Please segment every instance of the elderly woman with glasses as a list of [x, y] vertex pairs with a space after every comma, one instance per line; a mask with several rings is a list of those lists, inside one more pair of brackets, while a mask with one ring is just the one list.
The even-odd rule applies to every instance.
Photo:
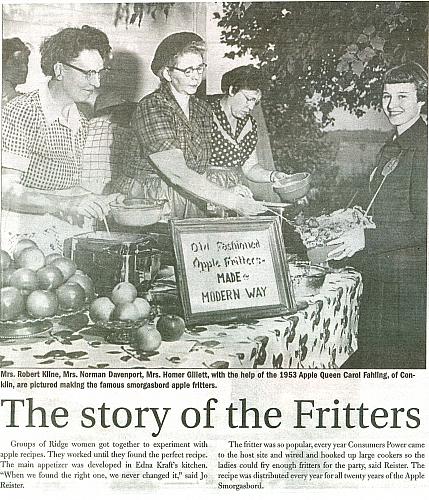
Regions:
[[128, 195], [168, 201], [165, 217], [185, 218], [205, 215], [207, 203], [233, 210], [240, 214], [253, 215], [264, 211], [262, 204], [251, 199], [240, 196], [229, 190], [221, 188], [207, 180], [206, 174], [211, 152], [212, 111], [209, 105], [195, 96], [197, 90], [202, 83], [205, 64], [203, 59], [205, 47], [200, 35], [190, 32], [179, 32], [168, 36], [157, 47], [151, 66], [152, 71], [159, 77], [161, 84], [157, 90], [140, 101], [132, 121], [132, 126], [139, 140], [142, 160], [136, 172]]
[[252, 65], [238, 67], [224, 74], [221, 81], [222, 96], [216, 98], [212, 104], [213, 114], [213, 121], [211, 141], [212, 148], [208, 178], [213, 181], [225, 187], [237, 186], [237, 190], [245, 193], [247, 189], [242, 184], [244, 177], [254, 182], [274, 182], [288, 176], [284, 173], [265, 169], [259, 162], [256, 150], [256, 146], [258, 138], [257, 123], [251, 112], [260, 102], [262, 95], [262, 90], [265, 85], [260, 71]]
[[109, 60], [111, 51], [107, 36], [96, 28], [84, 26], [80, 28], [66, 28], [46, 39], [40, 47], [42, 72], [51, 79], [35, 91], [17, 97], [4, 106], [2, 120], [2, 198], [3, 207], [2, 228], [2, 248], [11, 247], [17, 239], [24, 237], [31, 238], [45, 251], [61, 251], [64, 239], [82, 231], [84, 223], [96, 219], [102, 219], [109, 210], [109, 202], [117, 195], [104, 196], [96, 195], [81, 188], [81, 159], [89, 124], [75, 104], [88, 102], [100, 84], [100, 76]]
[[383, 81], [382, 105], [384, 113], [396, 131], [381, 151], [376, 167], [370, 177], [369, 185], [373, 201], [371, 214], [376, 225], [374, 229], [357, 228], [332, 241], [337, 247], [330, 252], [329, 257], [333, 259], [341, 259], [358, 253], [360, 260], [356, 262], [363, 274], [364, 290], [359, 326], [358, 351], [355, 363], [357, 368], [425, 368], [426, 326], [427, 178], [428, 144], [427, 125], [422, 117], [427, 107], [427, 72], [416, 62], [408, 62], [387, 71]]

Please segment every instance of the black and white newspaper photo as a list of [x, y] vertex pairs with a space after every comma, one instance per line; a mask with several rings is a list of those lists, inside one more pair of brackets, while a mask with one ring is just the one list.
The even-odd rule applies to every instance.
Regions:
[[6, 500], [36, 498], [194, 498], [349, 498], [429, 498], [429, 405], [426, 349], [427, 329], [428, 2], [361, 1], [147, 2], [142, 3], [58, 2], [2, 2], [0, 318], [0, 498]]

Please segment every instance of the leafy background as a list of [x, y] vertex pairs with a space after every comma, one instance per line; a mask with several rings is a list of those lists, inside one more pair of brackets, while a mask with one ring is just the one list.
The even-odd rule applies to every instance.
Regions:
[[[338, 175], [339, 165], [334, 161], [337, 152], [335, 141], [327, 140], [326, 128], [333, 120], [331, 113], [338, 106], [360, 118], [368, 108], [380, 109], [381, 77], [387, 68], [412, 59], [427, 68], [427, 32], [428, 4], [423, 2], [238, 2], [224, 3], [215, 17], [222, 30], [221, 39], [229, 48], [225, 56], [233, 59], [249, 53], [257, 59], [267, 81], [263, 104], [272, 146], [274, 159], [278, 168], [287, 172], [304, 170], [313, 172], [312, 199], [308, 210], [314, 212], [328, 211], [346, 205], [357, 188], [365, 185], [361, 172], [349, 172], [346, 176]], [[356, 202], [365, 203], [365, 199], [357, 197]]]

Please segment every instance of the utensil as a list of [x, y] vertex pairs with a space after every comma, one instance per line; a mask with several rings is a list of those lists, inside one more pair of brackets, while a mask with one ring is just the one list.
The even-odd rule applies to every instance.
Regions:
[[103, 221], [106, 231], [108, 234], [108, 235], [110, 239], [111, 235], [109, 227], [107, 221], [106, 216], [103, 216]]
[[375, 193], [370, 202], [366, 210], [364, 215], [367, 216], [375, 200], [385, 181], [388, 175], [394, 171], [398, 165], [400, 159], [404, 151], [401, 151], [398, 156], [389, 160], [384, 166], [381, 173], [383, 178]]
[[345, 206], [344, 211], [350, 208], [358, 193], [359, 193], [359, 189], [357, 190], [356, 190], [346, 207]]
[[272, 213], [277, 216], [284, 221], [293, 226], [294, 226], [294, 223], [293, 223], [289, 220], [277, 212], [265, 206], [267, 211], [271, 213]]

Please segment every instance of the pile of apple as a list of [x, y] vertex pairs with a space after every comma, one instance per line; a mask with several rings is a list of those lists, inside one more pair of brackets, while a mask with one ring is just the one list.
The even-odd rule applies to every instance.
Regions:
[[90, 318], [95, 322], [107, 322], [115, 320], [133, 322], [143, 320], [148, 318], [151, 312], [151, 307], [148, 301], [143, 298], [137, 297], [137, 289], [131, 282], [120, 282], [112, 290], [110, 297], [100, 297], [94, 300], [91, 305], [89, 311]]
[[[151, 305], [146, 299], [137, 297], [137, 290], [134, 285], [128, 282], [121, 282], [114, 287], [109, 297], [100, 297], [94, 300], [89, 309], [90, 318], [95, 322], [123, 321], [130, 322], [136, 322], [149, 318], [151, 314]], [[130, 344], [137, 349], [141, 351], [151, 352], [156, 351], [163, 341], [171, 342], [179, 339], [183, 334], [185, 330], [185, 325], [184, 321], [181, 317], [174, 315], [161, 315], [156, 324], [156, 328], [149, 324], [140, 326], [130, 333]]]
[[94, 298], [94, 288], [91, 278], [78, 269], [74, 262], [58, 253], [46, 255], [37, 247], [36, 243], [29, 239], [20, 239], [13, 250], [13, 258], [5, 251], [0, 249], [0, 321], [30, 318], [44, 318], [78, 310], [87, 302]]

